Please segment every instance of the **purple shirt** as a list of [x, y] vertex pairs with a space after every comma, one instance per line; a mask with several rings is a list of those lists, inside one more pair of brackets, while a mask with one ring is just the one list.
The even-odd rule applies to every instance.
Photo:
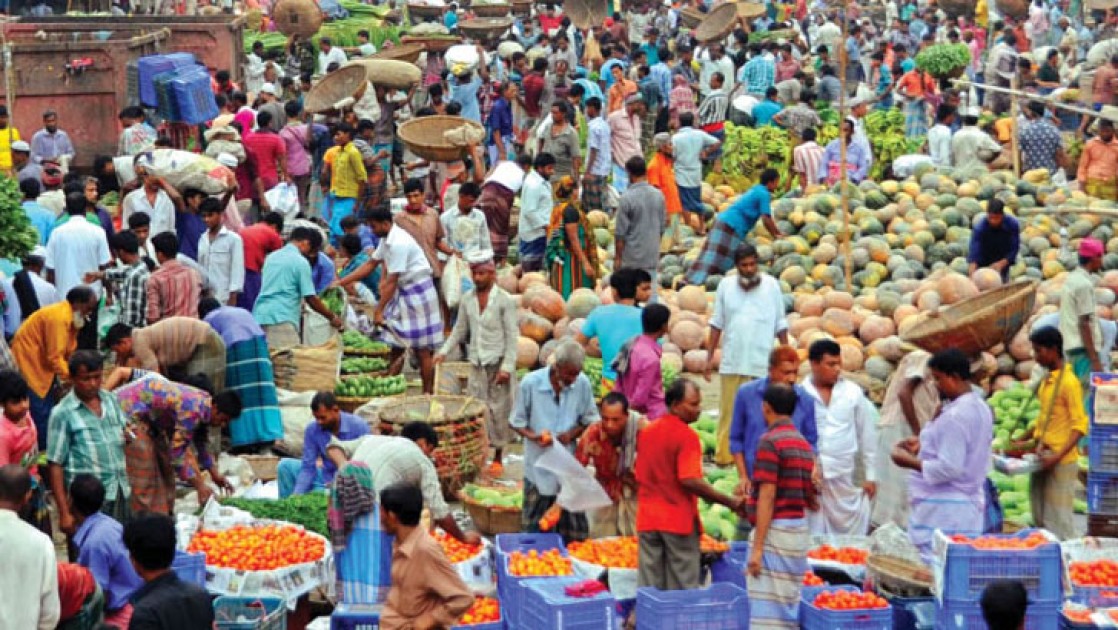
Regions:
[[134, 592], [143, 585], [143, 581], [136, 573], [129, 559], [129, 554], [122, 541], [123, 526], [112, 518], [101, 513], [97, 513], [88, 517], [74, 535], [73, 541], [78, 550], [78, 563], [88, 569], [104, 593], [107, 611], [114, 612], [124, 607]]
[[977, 393], [970, 392], [944, 404], [941, 414], [927, 424], [920, 434], [920, 458], [923, 470], [910, 472], [909, 486], [911, 502], [917, 502], [933, 498], [963, 499], [973, 501], [981, 512], [985, 502], [983, 487], [989, 465], [989, 456], [993, 433], [993, 415], [985, 401]]
[[[332, 482], [337, 470], [335, 464], [326, 457], [326, 449], [333, 435], [321, 427], [315, 421], [305, 428], [302, 463], [292, 494], [296, 495], [308, 493], [313, 487], [317, 470], [317, 462], [321, 457], [322, 463], [321, 471], [323, 484], [328, 485]], [[341, 412], [337, 436], [340, 441], [354, 440], [370, 433], [368, 423], [359, 417], [346, 412]]]
[[249, 311], [242, 308], [227, 306], [223, 306], [210, 312], [204, 319], [222, 338], [227, 348], [231, 348], [236, 344], [252, 339], [265, 337], [265, 333]]
[[307, 137], [306, 123], [285, 126], [279, 133], [280, 137], [285, 141], [287, 153], [287, 170], [292, 177], [296, 177], [311, 174], [311, 164], [310, 157], [304, 143]]
[[637, 337], [630, 352], [628, 368], [624, 375], [618, 377], [615, 390], [624, 394], [629, 401], [630, 408], [645, 415], [649, 419], [655, 420], [667, 414], [660, 369], [662, 350], [655, 338], [643, 334]]

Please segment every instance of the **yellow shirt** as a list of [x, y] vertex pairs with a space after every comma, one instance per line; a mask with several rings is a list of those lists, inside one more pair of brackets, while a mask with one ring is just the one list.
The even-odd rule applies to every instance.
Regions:
[[9, 171], [12, 167], [11, 144], [21, 140], [18, 130], [10, 126], [5, 129], [0, 129], [0, 171]]
[[1003, 144], [1011, 141], [1016, 127], [1014, 118], [1011, 116], [1007, 116], [996, 121], [993, 126], [997, 140]]
[[360, 184], [366, 181], [367, 175], [361, 153], [351, 141], [343, 147], [333, 156], [331, 168], [331, 191], [336, 197], [347, 198], [357, 198], [360, 188]]
[[[1082, 388], [1073, 370], [1069, 366], [1063, 370], [1056, 404], [1051, 403], [1061, 371], [1057, 370], [1050, 372], [1041, 385], [1037, 393], [1041, 414], [1037, 420], [1037, 439], [1047, 447], [1058, 452], [1064, 448], [1071, 436], [1071, 431], [1076, 431], [1085, 436], [1088, 432], [1088, 418], [1085, 411]], [[1064, 464], [1076, 462], [1079, 456], [1078, 448], [1073, 446], [1059, 463]], [[1052, 406], [1051, 417], [1045, 425], [1045, 415]]]
[[56, 376], [61, 379], [69, 378], [67, 360], [77, 347], [77, 332], [72, 324], [73, 310], [69, 302], [64, 300], [55, 304], [42, 307], [25, 320], [12, 339], [11, 350], [15, 360], [31, 389], [40, 397], [46, 397]]

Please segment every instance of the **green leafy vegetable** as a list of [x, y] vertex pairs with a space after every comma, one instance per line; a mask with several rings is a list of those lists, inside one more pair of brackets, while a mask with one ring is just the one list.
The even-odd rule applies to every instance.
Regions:
[[916, 67], [936, 77], [949, 77], [965, 68], [972, 61], [969, 50], [966, 44], [941, 44], [927, 47], [915, 57]]
[[231, 498], [220, 499], [221, 504], [246, 511], [258, 519], [286, 521], [303, 527], [308, 530], [324, 536], [329, 536], [326, 517], [328, 496], [325, 492], [313, 492], [305, 495], [297, 495], [278, 500], [270, 500]]
[[39, 234], [31, 224], [29, 219], [22, 207], [22, 195], [16, 180], [5, 176], [0, 176], [0, 258], [20, 260], [30, 252], [39, 242]]

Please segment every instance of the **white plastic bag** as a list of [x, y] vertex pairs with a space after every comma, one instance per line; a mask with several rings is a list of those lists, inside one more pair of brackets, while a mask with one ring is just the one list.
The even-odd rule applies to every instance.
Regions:
[[555, 475], [561, 487], [556, 501], [564, 509], [570, 512], [586, 512], [612, 505], [612, 500], [593, 476], [574, 457], [564, 446], [557, 444], [545, 450], [536, 462], [536, 466]]
[[265, 197], [272, 210], [280, 213], [284, 215], [285, 220], [292, 220], [298, 215], [300, 208], [297, 188], [292, 184], [285, 182], [281, 182], [271, 189], [265, 192]]
[[456, 45], [448, 48], [444, 56], [447, 68], [455, 75], [459, 75], [469, 72], [473, 72], [479, 65], [482, 61], [476, 47], [471, 45]]
[[473, 284], [468, 264], [458, 255], [453, 255], [446, 261], [440, 283], [448, 308], [457, 308], [463, 295], [473, 288]]

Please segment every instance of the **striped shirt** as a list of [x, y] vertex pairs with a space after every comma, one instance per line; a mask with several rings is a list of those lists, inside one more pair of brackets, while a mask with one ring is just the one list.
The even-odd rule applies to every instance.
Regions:
[[772, 425], [760, 439], [753, 471], [753, 488], [749, 503], [750, 522], [756, 523], [756, 509], [761, 483], [776, 483], [776, 495], [773, 519], [802, 519], [810, 496], [814, 492], [811, 478], [814, 466], [814, 456], [810, 445], [788, 418], [783, 418]]
[[699, 125], [703, 130], [709, 132], [722, 130], [726, 118], [729, 105], [729, 100], [725, 90], [719, 89], [711, 92], [703, 101], [698, 110]]
[[824, 152], [823, 148], [813, 141], [798, 145], [793, 152], [793, 172], [797, 174], [802, 173], [806, 175], [806, 180], [809, 185], [818, 183], [819, 168], [824, 156]]
[[100, 391], [101, 414], [100, 418], [72, 392], [62, 399], [52, 411], [49, 421], [47, 455], [48, 461], [59, 465], [63, 470], [67, 488], [76, 475], [85, 473], [97, 477], [104, 487], [106, 500], [116, 500], [119, 495], [127, 497], [131, 492], [125, 468], [124, 449], [124, 432], [127, 419], [116, 397], [108, 392]]
[[115, 291], [121, 310], [120, 322], [134, 328], [140, 328], [146, 324], [147, 306], [147, 285], [150, 273], [145, 263], [138, 259], [133, 265], [111, 268], [105, 271], [105, 281], [114, 284]]

